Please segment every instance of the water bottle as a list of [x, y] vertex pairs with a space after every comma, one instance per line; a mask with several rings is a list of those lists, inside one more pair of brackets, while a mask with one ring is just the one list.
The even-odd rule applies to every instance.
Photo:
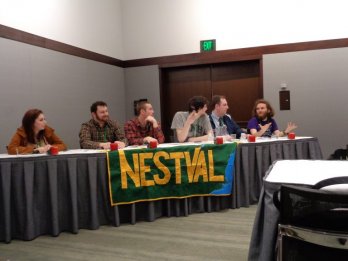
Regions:
[[212, 131], [208, 133], [208, 141], [214, 143], [214, 136], [213, 131]]

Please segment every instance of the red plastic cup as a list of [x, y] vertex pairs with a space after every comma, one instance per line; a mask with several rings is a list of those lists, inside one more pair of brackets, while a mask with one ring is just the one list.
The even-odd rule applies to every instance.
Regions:
[[110, 143], [110, 149], [111, 151], [118, 150], [118, 143]]
[[58, 147], [54, 146], [51, 146], [50, 151], [49, 149], [50, 155], [58, 155], [59, 152]]
[[157, 141], [150, 141], [150, 144], [149, 142], [148, 147], [152, 149], [157, 148]]
[[256, 140], [256, 136], [252, 135], [249, 135], [248, 137], [248, 141], [251, 142], [255, 142]]
[[217, 138], [216, 136], [216, 144], [223, 144], [224, 142], [224, 140], [222, 136], [218, 136]]
[[288, 139], [295, 139], [295, 133], [294, 132], [290, 132], [288, 135]]

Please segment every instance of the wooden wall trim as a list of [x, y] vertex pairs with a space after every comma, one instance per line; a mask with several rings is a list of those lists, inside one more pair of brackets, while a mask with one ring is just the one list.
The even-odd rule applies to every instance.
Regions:
[[348, 38], [341, 39], [326, 40], [316, 41], [285, 44], [274, 45], [255, 47], [236, 49], [218, 51], [207, 53], [196, 53], [150, 58], [128, 60], [124, 62], [124, 68], [151, 65], [158, 65], [161, 67], [170, 67], [194, 65], [198, 64], [215, 63], [261, 59], [262, 55], [280, 53], [300, 51], [304, 51], [335, 48], [348, 47]]
[[124, 61], [108, 56], [100, 54], [80, 48], [32, 34], [13, 28], [5, 26], [0, 24], [0, 37], [52, 50], [99, 62], [124, 68], [153, 65], [158, 65], [162, 68], [215, 63], [262, 59], [262, 55], [269, 54], [324, 49], [348, 47], [348, 38], [327, 40], [305, 42], [265, 46], [245, 48], [217, 51], [208, 53], [195, 53], [138, 59]]
[[49, 39], [36, 35], [25, 32], [20, 30], [5, 26], [0, 24], [0, 37], [32, 45], [52, 50], [71, 55], [91, 60], [120, 67], [124, 67], [124, 62], [115, 58], [100, 54], [80, 48], [60, 42]]

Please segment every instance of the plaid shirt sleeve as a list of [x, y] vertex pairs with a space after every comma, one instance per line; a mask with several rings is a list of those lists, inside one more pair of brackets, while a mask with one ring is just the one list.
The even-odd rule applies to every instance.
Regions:
[[91, 131], [93, 131], [89, 125], [87, 124], [89, 123], [83, 123], [79, 134], [80, 142], [80, 147], [83, 149], [98, 149], [99, 147], [99, 142], [92, 141], [91, 135]]
[[124, 134], [121, 130], [121, 129], [116, 121], [113, 121], [113, 130], [116, 140], [116, 141], [120, 141], [125, 143], [127, 146], [127, 141]]
[[143, 142], [143, 138], [140, 132], [137, 128], [136, 124], [132, 121], [129, 121], [125, 124], [124, 128], [125, 134], [127, 139], [129, 143], [129, 145], [141, 145], [145, 142]]

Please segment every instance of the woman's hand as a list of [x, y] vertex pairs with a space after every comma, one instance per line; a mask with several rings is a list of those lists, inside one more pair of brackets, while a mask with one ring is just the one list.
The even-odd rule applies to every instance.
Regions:
[[46, 145], [35, 149], [34, 151], [38, 151], [40, 154], [45, 153], [50, 150], [51, 146], [51, 145], [48, 144]]

